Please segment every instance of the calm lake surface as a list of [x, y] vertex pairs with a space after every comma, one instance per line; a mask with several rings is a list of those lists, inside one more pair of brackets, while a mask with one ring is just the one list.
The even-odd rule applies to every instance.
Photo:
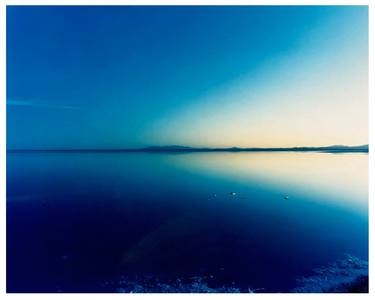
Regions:
[[285, 292], [296, 286], [296, 278], [310, 274], [313, 268], [327, 265], [347, 253], [368, 260], [368, 155], [361, 153], [266, 152], [238, 153], [88, 153], [27, 152], [29, 153], [7, 153], [7, 292], [101, 292], [114, 291], [104, 284], [121, 276], [137, 276], [150, 275], [166, 281], [193, 276], [209, 276], [209, 286], [230, 286], [262, 288], [267, 292]]

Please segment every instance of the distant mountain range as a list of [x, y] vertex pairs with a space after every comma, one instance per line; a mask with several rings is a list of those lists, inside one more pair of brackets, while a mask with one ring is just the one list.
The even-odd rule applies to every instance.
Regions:
[[152, 146], [140, 149], [139, 150], [143, 151], [158, 152], [156, 151], [167, 152], [218, 152], [222, 151], [229, 152], [248, 152], [255, 151], [253, 152], [262, 151], [315, 151], [338, 152], [369, 152], [369, 145], [350, 146], [340, 145], [336, 145], [320, 147], [273, 147], [269, 148], [265, 147], [259, 147], [243, 148], [239, 147], [219, 148], [206, 148], [204, 147], [200, 148], [183, 146], [175, 145], [170, 146]]
[[336, 145], [320, 147], [285, 147], [287, 148], [277, 147], [265, 148], [259, 147], [246, 148], [236, 147], [220, 148], [198, 147], [191, 147], [176, 145], [169, 145], [167, 146], [153, 146], [142, 148], [137, 148], [129, 149], [131, 148], [117, 149], [13, 149], [7, 150], [12, 152], [31, 151], [56, 151], [65, 152], [72, 151], [87, 152], [91, 151], [102, 152], [279, 152], [284, 151], [305, 152], [309, 152], [313, 151], [318, 152], [329, 152], [333, 153], [344, 152], [369, 152], [369, 145], [350, 146], [340, 145]]

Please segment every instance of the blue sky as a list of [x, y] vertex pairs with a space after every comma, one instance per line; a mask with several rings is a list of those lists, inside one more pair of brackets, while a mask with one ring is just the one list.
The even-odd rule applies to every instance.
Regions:
[[235, 7], [33, 7], [7, 6], [7, 148], [103, 148], [136, 147], [158, 144], [180, 144], [196, 146], [284, 146], [342, 144], [367, 144], [367, 121], [368, 54], [367, 7], [355, 6], [274, 7], [270, 6]]

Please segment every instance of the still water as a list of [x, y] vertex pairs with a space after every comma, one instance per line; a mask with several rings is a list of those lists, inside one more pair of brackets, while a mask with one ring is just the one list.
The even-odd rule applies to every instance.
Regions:
[[295, 287], [297, 278], [311, 274], [311, 269], [329, 264], [347, 253], [368, 260], [368, 155], [360, 153], [259, 152], [246, 153], [101, 153], [28, 152], [7, 154], [7, 292], [112, 292], [103, 283], [122, 276], [151, 275], [163, 280], [209, 275], [211, 286], [231, 285], [243, 288], [261, 288], [267, 292], [285, 292]]

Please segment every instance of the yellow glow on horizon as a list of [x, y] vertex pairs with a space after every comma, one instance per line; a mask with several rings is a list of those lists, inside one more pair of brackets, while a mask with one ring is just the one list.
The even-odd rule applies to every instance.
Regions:
[[[226, 147], [230, 146], [253, 147], [321, 146], [339, 144], [354, 145], [367, 144], [368, 136], [368, 83], [366, 62], [362, 61], [359, 65], [348, 62], [336, 66], [336, 69], [329, 71], [324, 68], [297, 70], [295, 75], [290, 78], [286, 77], [288, 72], [294, 72], [290, 68], [280, 72], [276, 78], [272, 78], [260, 88], [252, 86], [252, 79], [248, 78], [226, 89], [197, 101], [193, 104], [185, 107], [156, 126], [161, 144], [175, 143], [194, 146], [211, 146]], [[322, 73], [325, 78], [320, 78]]]
[[[291, 53], [271, 61], [257, 74], [245, 75], [188, 104], [154, 123], [149, 131], [147, 140], [156, 140], [158, 144], [177, 144], [193, 146], [229, 147], [233, 146], [246, 147], [275, 147], [345, 145], [357, 145], [368, 144], [368, 59], [367, 38], [361, 23], [355, 25], [353, 30], [342, 28], [349, 25], [340, 24], [336, 37], [331, 31], [322, 37], [320, 32], [311, 33], [311, 37], [306, 37], [305, 44]], [[332, 41], [334, 36], [340, 42]]]

